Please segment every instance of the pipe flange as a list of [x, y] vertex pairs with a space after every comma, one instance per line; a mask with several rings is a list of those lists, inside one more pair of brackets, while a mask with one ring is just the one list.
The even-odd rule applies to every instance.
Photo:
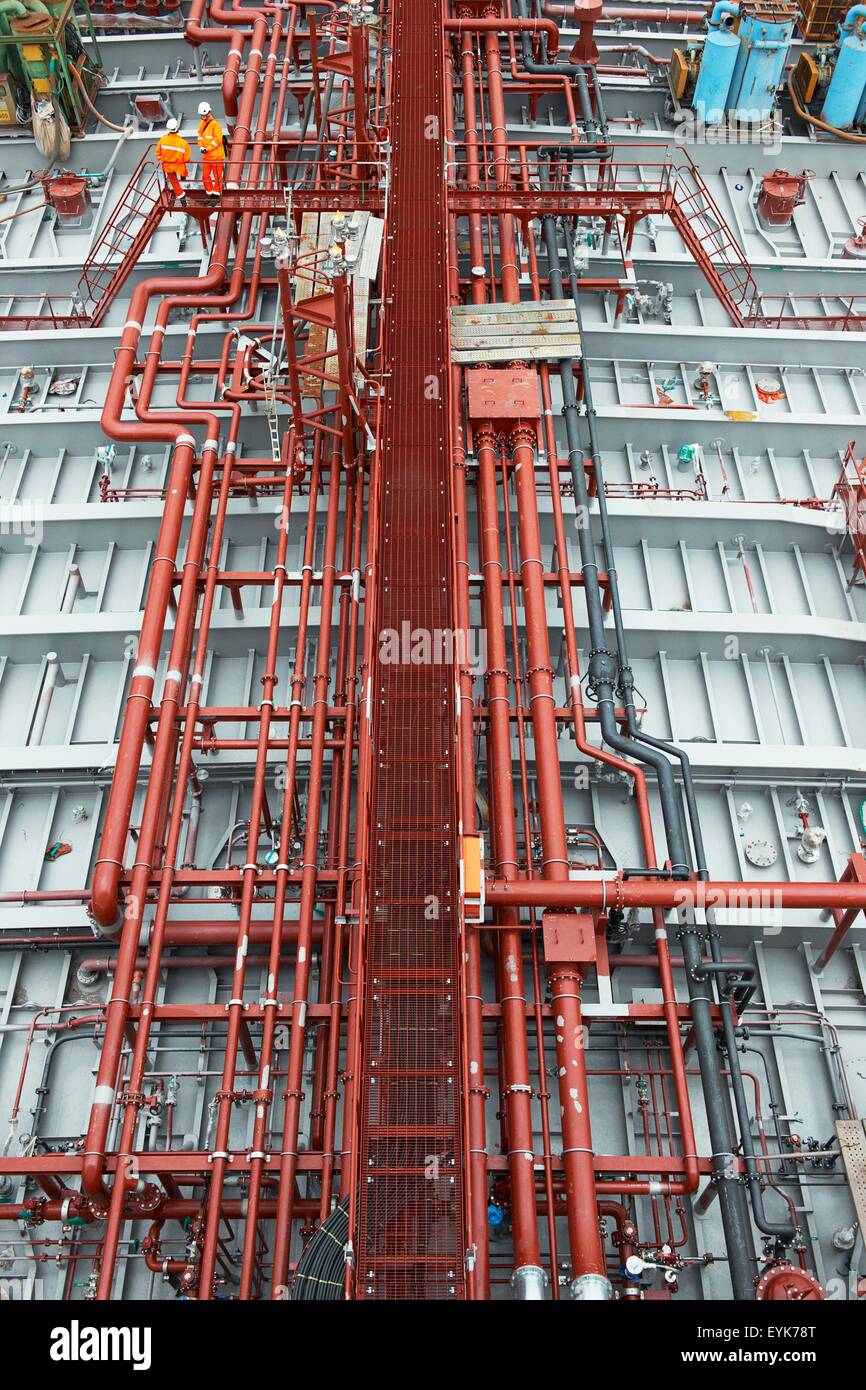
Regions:
[[613, 1297], [613, 1290], [611, 1282], [602, 1274], [588, 1273], [575, 1277], [570, 1286], [570, 1292], [572, 1300], [581, 1301], [611, 1301]]
[[510, 1280], [515, 1300], [520, 1301], [544, 1301], [548, 1280], [545, 1272], [541, 1267], [533, 1265], [524, 1265], [514, 1270]]
[[758, 1301], [824, 1301], [827, 1296], [823, 1286], [811, 1273], [787, 1262], [781, 1262], [768, 1266], [756, 1281], [755, 1296]]

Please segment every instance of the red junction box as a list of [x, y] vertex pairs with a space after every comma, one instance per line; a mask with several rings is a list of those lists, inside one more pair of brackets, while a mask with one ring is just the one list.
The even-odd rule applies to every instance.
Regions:
[[524, 369], [499, 369], [477, 368], [466, 372], [469, 412], [471, 420], [488, 420], [495, 422], [506, 420], [534, 420], [540, 418], [537, 372]]
[[542, 919], [544, 954], [547, 963], [572, 963], [583, 964], [595, 962], [596, 956], [594, 919], [588, 914], [557, 914], [545, 913]]

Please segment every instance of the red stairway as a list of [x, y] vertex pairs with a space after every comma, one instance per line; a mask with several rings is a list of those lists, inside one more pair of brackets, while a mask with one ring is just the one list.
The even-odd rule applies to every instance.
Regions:
[[755, 321], [760, 312], [760, 302], [750, 264], [742, 247], [725, 220], [697, 168], [690, 161], [676, 166], [672, 200], [668, 213], [675, 228], [735, 325], [746, 325]]
[[161, 196], [159, 174], [150, 151], [146, 151], [136, 168], [85, 262], [78, 288], [78, 295], [92, 326], [98, 326], [155, 232], [165, 209]]
[[866, 497], [866, 458], [858, 458], [853, 440], [848, 446], [839, 479], [833, 490], [832, 497], [843, 505], [847, 528], [854, 550], [851, 576], [848, 583], [849, 588], [866, 582]]

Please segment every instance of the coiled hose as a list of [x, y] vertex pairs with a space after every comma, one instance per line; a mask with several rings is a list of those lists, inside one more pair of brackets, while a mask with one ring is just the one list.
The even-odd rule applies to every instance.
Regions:
[[321, 1224], [299, 1259], [291, 1289], [291, 1300], [296, 1301], [342, 1301], [345, 1283], [345, 1249], [349, 1234], [348, 1195], [334, 1209], [326, 1221]]

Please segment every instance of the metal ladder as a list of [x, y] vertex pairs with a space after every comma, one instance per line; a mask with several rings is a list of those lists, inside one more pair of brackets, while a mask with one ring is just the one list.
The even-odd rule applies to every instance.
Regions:
[[97, 327], [102, 321], [116, 296], [152, 237], [166, 209], [163, 199], [158, 170], [150, 151], [146, 151], [136, 168], [85, 262], [77, 293], [86, 313], [90, 316], [90, 326]]
[[735, 325], [742, 326], [755, 321], [760, 309], [757, 287], [746, 254], [722, 215], [699, 171], [690, 161], [677, 167], [669, 215], [672, 223]]

